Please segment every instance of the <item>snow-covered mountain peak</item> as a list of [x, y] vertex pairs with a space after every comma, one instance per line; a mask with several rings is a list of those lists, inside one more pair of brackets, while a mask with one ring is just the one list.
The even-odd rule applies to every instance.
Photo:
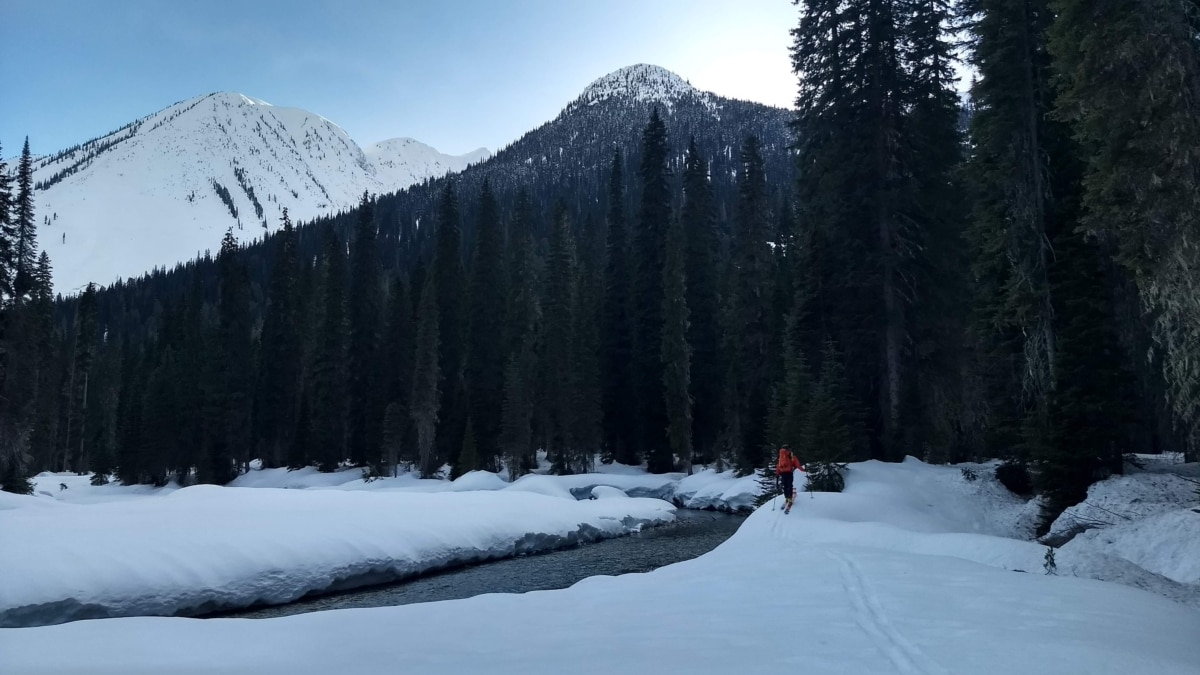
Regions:
[[319, 115], [300, 108], [277, 106], [238, 92], [216, 92], [184, 100], [99, 137], [34, 161], [34, 182], [44, 244], [54, 262], [56, 290], [71, 293], [90, 281], [106, 284], [191, 258], [216, 246], [224, 229], [233, 226], [240, 240], [247, 241], [277, 229], [283, 209], [287, 208], [293, 221], [305, 221], [354, 207], [364, 191], [376, 194], [394, 192], [424, 180], [460, 170], [490, 154], [485, 150], [452, 157], [410, 138], [371, 145], [369, 156], [340, 126]]
[[687, 97], [696, 97], [707, 105], [711, 104], [711, 95], [696, 89], [681, 77], [673, 72], [659, 66], [647, 64], [638, 64], [619, 69], [596, 80], [587, 87], [573, 105], [592, 105], [611, 98], [619, 98], [637, 101], [662, 103], [670, 106], [672, 102]]

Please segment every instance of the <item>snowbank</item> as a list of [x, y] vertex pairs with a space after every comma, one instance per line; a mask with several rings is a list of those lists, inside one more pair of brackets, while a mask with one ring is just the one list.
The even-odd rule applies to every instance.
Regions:
[[[1133, 588], [1027, 569], [1024, 575], [1000, 567], [1040, 564], [1044, 546], [992, 535], [1019, 525], [1023, 504], [1002, 498], [974, 503], [966, 495], [991, 489], [962, 479], [956, 470], [907, 462], [902, 465], [853, 465], [845, 493], [802, 495], [790, 515], [764, 508], [752, 514], [733, 537], [705, 556], [643, 574], [589, 578], [568, 589], [381, 608], [329, 611], [267, 620], [126, 618], [0, 631], [0, 650], [8, 673], [41, 674], [239, 673], [295, 675], [413, 672], [422, 674], [568, 672], [786, 673], [1032, 675], [1060, 673], [1194, 675], [1200, 662], [1200, 612]], [[443, 507], [462, 499], [496, 497], [488, 492], [448, 495], [408, 495]], [[598, 499], [582, 505], [627, 505], [629, 499]], [[503, 498], [552, 499], [503, 491]], [[365, 513], [387, 505], [372, 500]], [[351, 493], [354, 499], [385, 496]], [[917, 495], [905, 486], [925, 485]], [[684, 632], [689, 639], [663, 639]], [[353, 636], [352, 646], [337, 636]]]
[[[709, 468], [681, 479], [674, 489], [673, 499], [676, 503], [686, 508], [728, 511], [747, 511], [752, 509], [760, 491], [757, 475], [753, 474], [738, 478], [733, 471], [718, 472]], [[798, 477], [804, 475], [798, 473], [796, 485], [798, 489], [803, 489], [803, 483]]]
[[27, 505], [14, 507], [14, 499], [6, 498], [0, 514], [0, 541], [21, 543], [0, 547], [0, 578], [20, 582], [0, 584], [0, 626], [34, 625], [94, 617], [189, 614], [262, 603], [285, 603], [311, 592], [392, 580], [454, 565], [555, 548], [635, 531], [645, 525], [673, 521], [673, 506], [658, 499], [576, 501], [563, 489], [560, 498], [515, 489], [427, 494], [385, 490], [365, 491], [222, 488], [196, 485], [155, 498], [129, 499], [84, 505], [61, 503], [39, 497], [16, 497]]
[[1074, 573], [1148, 589], [1200, 609], [1200, 497], [1197, 493], [1196, 477], [1200, 477], [1200, 463], [1183, 464], [1180, 457], [1140, 456], [1144, 468], [1131, 467], [1128, 474], [1111, 478], [1091, 485], [1085, 501], [1068, 509], [1052, 524], [1049, 538], [1072, 538], [1059, 549], [1059, 558], [1074, 562]]

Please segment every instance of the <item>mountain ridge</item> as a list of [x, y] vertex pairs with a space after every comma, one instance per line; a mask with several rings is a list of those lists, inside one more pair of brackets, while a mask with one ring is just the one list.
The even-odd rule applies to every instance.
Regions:
[[307, 221], [354, 207], [363, 193], [384, 194], [463, 168], [490, 155], [486, 148], [454, 157], [412, 139], [390, 139], [362, 149], [338, 124], [302, 108], [278, 106], [238, 92], [215, 92], [183, 100], [82, 144], [34, 160], [35, 201], [41, 218], [42, 241], [55, 265], [55, 287], [70, 292], [92, 281], [103, 284], [175, 263], [212, 247], [222, 230], [232, 226], [242, 240], [276, 230], [285, 207], [294, 221]]

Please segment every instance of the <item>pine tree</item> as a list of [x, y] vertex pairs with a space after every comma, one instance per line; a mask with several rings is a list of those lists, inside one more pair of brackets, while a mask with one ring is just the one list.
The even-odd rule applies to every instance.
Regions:
[[480, 192], [476, 233], [476, 242], [471, 273], [469, 333], [468, 376], [471, 404], [470, 415], [474, 421], [480, 468], [495, 468], [494, 458], [499, 455], [499, 440], [503, 399], [503, 380], [506, 357], [506, 346], [504, 340], [506, 302], [508, 298], [502, 236], [497, 203], [489, 183], [485, 178]]
[[691, 360], [692, 350], [687, 338], [689, 327], [689, 312], [687, 294], [685, 237], [682, 222], [675, 220], [669, 229], [663, 279], [664, 292], [662, 313], [664, 321], [661, 352], [663, 366], [665, 407], [668, 417], [667, 435], [670, 445], [664, 450], [657, 450], [648, 457], [650, 471], [666, 472], [674, 468], [672, 453], [678, 458], [684, 470], [690, 475], [692, 464], [692, 447], [693, 403], [691, 395]]
[[[3, 159], [3, 151], [0, 147], [0, 305], [6, 303], [13, 293], [12, 283], [16, 267], [16, 246], [18, 234], [13, 212], [13, 199], [11, 181], [7, 164]], [[0, 341], [3, 341], [4, 334], [0, 323]], [[0, 364], [0, 373], [2, 373], [3, 364]], [[4, 383], [0, 377], [0, 388]]]
[[1035, 484], [1043, 496], [1039, 534], [1045, 534], [1062, 511], [1086, 499], [1089, 485], [1105, 475], [1121, 472], [1129, 441], [1131, 376], [1117, 334], [1111, 283], [1105, 283], [1113, 272], [1105, 267], [1103, 250], [1077, 232], [1063, 232], [1054, 242], [1056, 260], [1051, 279], [1057, 299], [1057, 333], [1060, 338], [1060, 352], [1056, 364], [1059, 385], [1049, 400], [1049, 436], [1033, 457], [1038, 468]]
[[1200, 272], [1200, 243], [1195, 234], [1200, 228], [1200, 205], [1195, 198], [1200, 192], [1200, 54], [1195, 37], [1200, 30], [1200, 10], [1195, 3], [1160, 0], [1133, 3], [1108, 0], [1056, 0], [1050, 5], [1055, 15], [1049, 45], [1063, 89], [1057, 101], [1056, 114], [1070, 123], [1085, 157], [1083, 225], [1113, 248], [1118, 261], [1133, 275], [1145, 313], [1152, 317], [1152, 333], [1174, 411], [1185, 433], [1193, 459], [1200, 448]]
[[440, 385], [442, 377], [439, 366], [439, 324], [435, 275], [426, 275], [417, 314], [418, 320], [411, 400], [410, 415], [416, 431], [421, 477], [426, 478], [434, 477], [439, 465], [435, 447], [441, 397]]
[[694, 412], [693, 430], [696, 459], [705, 462], [712, 460], [720, 428], [722, 403], [720, 386], [724, 369], [720, 357], [720, 325], [717, 270], [718, 242], [713, 190], [709, 175], [709, 164], [700, 154], [693, 136], [689, 143], [683, 185], [685, 199], [680, 216], [684, 230], [686, 251], [687, 305], [690, 319], [687, 340], [692, 349], [691, 370], [691, 388]]
[[773, 397], [771, 419], [769, 424], [768, 445], [773, 448], [786, 444], [794, 448], [802, 448], [804, 420], [812, 394], [813, 385], [805, 354], [802, 332], [802, 324], [804, 320], [804, 301], [802, 291], [787, 316], [783, 350], [784, 376]]
[[572, 360], [573, 367], [571, 417], [571, 470], [577, 473], [586, 473], [593, 470], [595, 453], [602, 443], [602, 411], [599, 361], [598, 306], [598, 289], [600, 285], [600, 276], [589, 267], [581, 264], [576, 277], [576, 287], [573, 294], [574, 305], [572, 309]]
[[662, 311], [663, 281], [662, 273], [666, 243], [666, 234], [671, 218], [671, 199], [667, 162], [668, 149], [665, 125], [655, 108], [642, 136], [642, 154], [639, 172], [642, 188], [637, 231], [634, 238], [635, 263], [633, 297], [633, 355], [634, 400], [637, 406], [636, 422], [638, 456], [647, 456], [656, 450], [661, 451], [667, 444], [665, 433], [667, 422], [663, 396], [663, 365], [660, 357], [663, 325]]
[[349, 318], [349, 335], [347, 355], [349, 405], [348, 412], [347, 452], [351, 461], [358, 466], [376, 462], [381, 440], [381, 428], [384, 406], [378, 377], [379, 361], [380, 318], [382, 310], [381, 264], [379, 259], [373, 202], [365, 191], [360, 201], [351, 253], [351, 284], [347, 302]]
[[36, 224], [33, 201], [32, 161], [28, 138], [26, 137], [17, 170], [17, 193], [11, 216], [16, 229], [16, 237], [14, 250], [13, 288], [14, 296], [19, 302], [32, 288], [37, 255]]
[[296, 418], [301, 382], [302, 352], [299, 306], [297, 236], [285, 206], [282, 216], [282, 226], [277, 236], [270, 278], [266, 309], [263, 313], [260, 405], [256, 418], [263, 447], [263, 458], [265, 467], [284, 466], [291, 452], [291, 445], [295, 442]]
[[241, 259], [241, 251], [231, 230], [227, 230], [217, 260], [219, 275], [218, 325], [214, 350], [218, 360], [214, 383], [217, 388], [215, 405], [219, 416], [219, 426], [211, 431], [219, 435], [208, 458], [214, 482], [224, 484], [237, 475], [236, 465], [248, 466], [251, 447], [251, 393], [247, 373], [253, 372], [252, 316], [248, 273]]
[[336, 470], [345, 459], [347, 370], [346, 364], [345, 257], [345, 248], [331, 225], [327, 225], [323, 234], [323, 312], [316, 347], [312, 376], [312, 442], [320, 470], [328, 472]]
[[898, 461], [906, 450], [926, 439], [905, 436], [907, 431], [927, 426], [921, 415], [937, 415], [940, 411], [907, 404], [935, 388], [915, 347], [942, 352], [957, 344], [958, 336], [924, 332], [921, 320], [948, 309], [938, 292], [945, 283], [938, 273], [956, 244], [945, 236], [954, 227], [953, 211], [940, 196], [952, 191], [958, 151], [956, 101], [949, 69], [951, 44], [944, 27], [948, 2], [938, 1], [915, 3], [875, 0], [805, 0], [792, 51], [794, 69], [800, 79], [796, 125], [798, 173], [797, 216], [819, 251], [814, 317], [845, 351], [849, 384], [855, 398], [872, 411], [866, 420], [874, 456]]
[[89, 399], [89, 378], [95, 354], [98, 330], [97, 319], [97, 290], [94, 284], [89, 284], [82, 295], [76, 308], [73, 354], [67, 389], [67, 422], [64, 440], [65, 468], [82, 473], [87, 465], [85, 415]]
[[127, 344], [122, 360], [117, 419], [118, 424], [115, 462], [117, 476], [124, 485], [133, 485], [141, 482], [142, 451], [143, 399], [147, 390], [143, 376], [143, 355]]
[[833, 342], [826, 342], [822, 355], [820, 376], [808, 402], [801, 433], [801, 442], [796, 454], [805, 466], [809, 490], [840, 492], [843, 485], [841, 473], [847, 461], [854, 456], [856, 443], [853, 428], [856, 415], [849, 409], [852, 404], [847, 390], [841, 358]]
[[408, 444], [410, 428], [408, 423], [413, 374], [413, 364], [416, 348], [415, 324], [408, 284], [400, 279], [396, 279], [389, 300], [388, 317], [383, 345], [381, 362], [384, 397], [388, 402], [384, 417], [383, 459], [386, 467], [394, 472], [402, 450]]
[[439, 200], [437, 215], [436, 248], [433, 274], [436, 280], [439, 345], [439, 368], [442, 380], [440, 404], [438, 410], [437, 448], [442, 460], [452, 462], [461, 448], [465, 422], [466, 396], [463, 378], [466, 342], [463, 335], [466, 327], [464, 282], [465, 278], [461, 250], [461, 227], [458, 200], [453, 184], [448, 182]]
[[473, 418], [468, 415], [464, 437], [463, 446], [459, 454], [458, 461], [451, 472], [451, 480], [456, 479], [464, 474], [478, 469], [480, 461], [474, 429]]
[[510, 301], [508, 306], [506, 334], [509, 356], [505, 367], [500, 446], [511, 480], [534, 469], [536, 464], [533, 454], [533, 417], [541, 335], [541, 307], [539, 295], [539, 259], [534, 250], [533, 235], [533, 207], [528, 193], [523, 189], [518, 191], [510, 235], [509, 275]]
[[399, 400], [393, 400], [385, 409], [382, 432], [381, 447], [381, 459], [384, 469], [393, 477], [397, 476], [398, 468], [405, 439], [407, 410]]
[[738, 181], [737, 226], [733, 244], [734, 268], [733, 291], [736, 295], [735, 351], [731, 355], [736, 364], [739, 396], [737, 413], [742, 436], [737, 440], [739, 452], [735, 460], [742, 474], [748, 474], [764, 462], [765, 425], [768, 411], [767, 393], [770, 379], [770, 345], [773, 263], [770, 239], [770, 219], [766, 181], [759, 141], [753, 136], [746, 138], [742, 146]]
[[576, 268], [575, 252], [565, 205], [559, 202], [552, 225], [547, 258], [543, 308], [545, 321], [544, 334], [543, 386], [546, 393], [547, 410], [546, 449], [554, 473], [569, 474], [572, 470], [570, 459], [570, 433], [572, 414], [571, 399], [575, 370], [572, 360], [574, 295]]
[[531, 443], [532, 398], [527, 374], [533, 370], [533, 353], [531, 348], [527, 347], [511, 355], [505, 370], [505, 397], [502, 412], [501, 446], [508, 469], [510, 480], [515, 480], [532, 469]]
[[1054, 332], [1054, 303], [1049, 286], [1050, 265], [1055, 256], [1049, 245], [1056, 232], [1074, 225], [1057, 222], [1053, 200], [1062, 198], [1064, 190], [1049, 183], [1060, 172], [1063, 129], [1048, 116], [1054, 94], [1045, 34], [1052, 17], [1048, 1], [974, 0], [965, 9], [975, 16], [971, 26], [974, 39], [973, 63], [981, 73], [971, 90], [975, 111], [971, 121], [972, 154], [968, 165], [973, 205], [971, 235], [976, 283], [974, 330], [983, 347], [984, 379], [993, 416], [988, 422], [988, 453], [1020, 460], [1018, 434], [1024, 417], [1044, 414], [1054, 382], [1057, 337]]
[[34, 364], [37, 370], [36, 391], [34, 395], [32, 429], [30, 439], [30, 450], [36, 466], [49, 468], [52, 464], [57, 433], [58, 410], [61, 391], [61, 368], [57, 359], [52, 280], [52, 266], [47, 252], [43, 250], [40, 255], [34, 281], [34, 290], [30, 308], [34, 337]]
[[637, 464], [640, 460], [634, 435], [636, 412], [633, 393], [631, 304], [630, 283], [632, 278], [629, 260], [628, 238], [625, 214], [624, 185], [621, 154], [618, 149], [613, 156], [608, 191], [607, 262], [605, 270], [601, 348], [604, 443], [603, 457], [609, 461], [615, 461], [625, 464]]

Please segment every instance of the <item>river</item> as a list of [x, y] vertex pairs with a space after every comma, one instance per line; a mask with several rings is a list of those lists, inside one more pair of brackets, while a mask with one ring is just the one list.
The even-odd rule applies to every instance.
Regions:
[[222, 613], [212, 616], [250, 618], [271, 618], [322, 610], [390, 606], [464, 598], [487, 593], [514, 593], [565, 588], [589, 576], [646, 572], [662, 566], [694, 558], [710, 551], [731, 536], [744, 520], [744, 516], [705, 511], [678, 509], [676, 522], [631, 535], [547, 553], [517, 557], [448, 571], [406, 581], [303, 599], [289, 604]]

